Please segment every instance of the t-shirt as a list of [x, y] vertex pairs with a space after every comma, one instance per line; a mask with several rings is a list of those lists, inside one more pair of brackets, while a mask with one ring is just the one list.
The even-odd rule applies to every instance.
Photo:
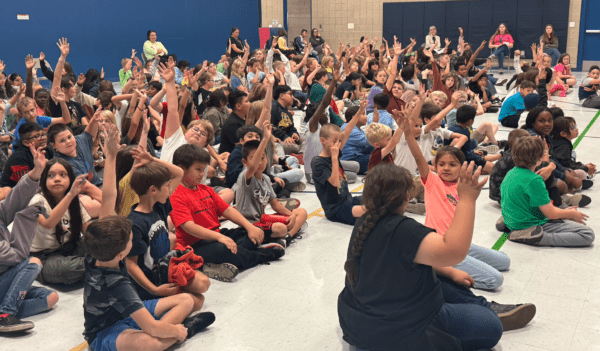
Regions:
[[402, 167], [406, 169], [415, 177], [418, 173], [418, 167], [414, 158], [409, 148], [404, 133], [400, 138], [400, 140], [395, 149], [394, 162], [396, 165]]
[[539, 206], [547, 205], [550, 201], [549, 195], [542, 177], [526, 168], [515, 167], [507, 173], [500, 187], [501, 195], [501, 203], [502, 213], [506, 226], [512, 230], [521, 230], [531, 227], [545, 224], [548, 220], [540, 210]]
[[187, 188], [180, 184], [170, 198], [173, 208], [170, 216], [176, 228], [177, 243], [185, 246], [194, 244], [200, 239], [185, 232], [181, 227], [182, 224], [191, 221], [207, 229], [219, 232], [220, 228], [220, 223], [219, 218], [230, 206], [219, 197], [212, 188], [204, 185], [198, 185], [196, 190]]
[[394, 161], [393, 157], [392, 157], [391, 153], [388, 153], [382, 160], [382, 149], [384, 148], [376, 148], [371, 154], [369, 159], [368, 166], [368, 171], [371, 171], [372, 168], [381, 163], [393, 163]]
[[428, 133], [424, 133], [424, 129], [418, 141], [419, 146], [422, 151], [426, 161], [430, 162], [434, 159], [438, 149], [444, 145], [444, 140], [450, 140], [453, 133], [452, 131], [442, 128], [437, 128], [436, 130], [432, 130]]
[[221, 131], [221, 143], [219, 147], [219, 154], [226, 152], [230, 152], [234, 149], [235, 145], [239, 140], [237, 137], [237, 130], [245, 124], [245, 120], [240, 117], [236, 114], [232, 112], [229, 116], [225, 122]]
[[[168, 254], [170, 250], [170, 245], [168, 225], [168, 216], [172, 209], [170, 201], [168, 200], [163, 204], [157, 201], [154, 205], [151, 213], [144, 213], [135, 211], [138, 205], [133, 206], [130, 213], [127, 218], [132, 222], [132, 247], [128, 257], [132, 257], [137, 256], [137, 263], [140, 268], [148, 279], [155, 284], [159, 283], [154, 278], [153, 272], [158, 264], [158, 260]], [[138, 291], [146, 291], [133, 280], [134, 285]]]
[[[59, 243], [56, 238], [54, 227], [50, 229], [45, 228], [38, 223], [35, 228], [35, 234], [31, 246], [31, 252], [37, 252], [45, 250], [54, 250], [59, 248], [63, 244], [71, 240], [72, 236], [70, 229], [70, 214], [68, 208], [61, 218], [61, 222], [64, 233], [62, 243]], [[40, 204], [45, 207], [49, 214], [52, 210], [48, 202], [42, 194], [38, 193], [33, 196], [29, 203], [29, 207], [35, 204]], [[80, 202], [80, 211], [82, 219], [82, 224], [88, 223], [91, 219], [88, 213]]]
[[[82, 125], [81, 120], [83, 117], [87, 117], [87, 113], [83, 110], [81, 104], [70, 100], [66, 102], [66, 103], [70, 113], [71, 117], [71, 126], [74, 127]], [[60, 104], [56, 104], [52, 98], [48, 100], [50, 112], [52, 113], [52, 117], [62, 117], [62, 109]]]
[[[579, 98], [581, 103], [586, 99], [593, 96], [597, 96], [597, 93], [599, 86], [598, 84], [594, 85], [591, 84], [592, 78], [588, 76], [583, 79], [579, 88], [579, 93], [578, 91]], [[592, 89], [591, 91], [586, 91], [585, 88]]]
[[[30, 149], [25, 147], [20, 142], [13, 153], [8, 159], [4, 167], [0, 181], [0, 187], [14, 187], [22, 177], [26, 175], [29, 171], [35, 167], [33, 155], [31, 153]], [[54, 150], [50, 147], [45, 148], [45, 157], [49, 160], [54, 157]]]
[[345, 92], [349, 92], [350, 93], [347, 98], [351, 98], [351, 94], [356, 88], [356, 87], [352, 85], [350, 81], [346, 81], [344, 82], [338, 86], [334, 94], [337, 99], [342, 99], [344, 98], [344, 94]]
[[[386, 125], [392, 129], [394, 131], [398, 130], [398, 126], [390, 113], [385, 110], [378, 110], [379, 114], [379, 123]], [[374, 116], [372, 111], [372, 113], [367, 114], [367, 125], [373, 123]]]
[[130, 172], [122, 178], [119, 182], [119, 189], [122, 195], [121, 198], [123, 204], [121, 210], [119, 214], [120, 216], [127, 217], [130, 213], [133, 206], [139, 203], [139, 197], [132, 188], [130, 183], [131, 177], [132, 172]]
[[461, 148], [461, 150], [464, 154], [467, 161], [472, 161], [479, 162], [484, 159], [479, 155], [474, 152], [478, 145], [477, 141], [475, 139], [471, 139], [471, 132], [470, 128], [461, 126], [457, 124], [449, 128], [450, 131], [467, 136], [469, 139]]
[[335, 215], [340, 207], [343, 203], [352, 203], [352, 197], [349, 191], [347, 183], [347, 178], [341, 166], [338, 161], [339, 173], [339, 177], [340, 187], [334, 187], [328, 180], [332, 173], [332, 161], [330, 157], [315, 156], [312, 161], [311, 164], [313, 174], [312, 178], [314, 181], [317, 195], [327, 217]]
[[[369, 143], [366, 137], [365, 132], [358, 127], [354, 126], [349, 136], [347, 141], [342, 150], [342, 160], [355, 160], [371, 153], [374, 148]], [[344, 123], [341, 128], [343, 132], [347, 128], [348, 124]]]
[[493, 45], [498, 45], [506, 43], [514, 43], [514, 41], [511, 35], [509, 34], [497, 34], [499, 35], [495, 35], [493, 39]]
[[164, 140], [160, 158], [161, 160], [166, 161], [172, 163], [174, 153], [179, 147], [188, 143], [183, 132], [181, 128], [177, 128], [174, 134]]
[[99, 186], [102, 184], [102, 180], [98, 176], [94, 167], [93, 152], [93, 138], [89, 133], [85, 132], [74, 137], [77, 143], [76, 146], [76, 151], [77, 155], [74, 157], [64, 155], [57, 151], [56, 152], [56, 157], [65, 159], [72, 167], [76, 177], [80, 175], [92, 172], [93, 177], [91, 181], [93, 185]]
[[425, 199], [426, 213], [425, 226], [435, 229], [440, 235], [444, 235], [453, 220], [459, 198], [457, 188], [458, 183], [452, 183], [444, 181], [434, 172], [429, 172], [428, 178], [421, 178], [423, 184], [425, 189]]
[[144, 306], [128, 276], [126, 266], [124, 261], [119, 261], [119, 268], [95, 267], [96, 261], [97, 260], [86, 254], [85, 261], [84, 304], [84, 332], [83, 334], [89, 345], [93, 342], [96, 337], [97, 333], [111, 326], [117, 322], [128, 317], [135, 312], [145, 307]]
[[129, 106], [129, 102], [126, 100], [122, 100], [121, 103], [121, 108], [116, 109], [115, 116], [116, 124], [119, 130], [119, 133], [121, 133], [121, 126], [123, 118], [126, 116]]
[[[42, 128], [46, 128], [50, 127], [52, 121], [52, 117], [42, 116], [37, 116], [36, 119], [36, 123], [42, 127]], [[19, 128], [22, 124], [27, 123], [27, 122], [24, 117], [22, 117], [17, 124], [14, 131], [14, 140], [12, 144], [14, 148], [20, 139], [19, 132], [18, 133]]]
[[261, 173], [261, 179], [257, 179], [255, 176], [251, 177], [249, 181], [246, 180], [247, 169], [240, 173], [237, 181], [236, 198], [237, 209], [250, 223], [260, 221], [261, 217], [265, 212], [265, 208], [272, 200], [276, 199], [276, 195], [272, 187], [269, 176]]
[[[379, 350], [457, 350], [457, 342], [442, 326], [435, 334], [430, 330], [432, 323], [436, 326], [437, 315], [444, 302], [440, 283], [431, 266], [413, 263], [422, 240], [433, 230], [403, 215], [394, 214], [386, 216], [379, 220], [364, 242], [358, 261], [358, 279], [353, 286], [346, 277], [345, 286], [338, 299], [338, 313], [344, 340], [360, 349]], [[366, 216], [357, 220], [352, 234], [347, 254], [348, 259], [353, 258], [352, 245]]]
[[323, 147], [320, 141], [320, 134], [321, 126], [318, 122], [317, 130], [313, 133], [311, 133], [308, 124], [306, 130], [306, 138], [304, 156], [304, 169], [306, 175], [312, 174], [312, 169], [311, 165], [312, 163], [312, 159], [317, 156], [322, 152]]
[[391, 114], [393, 110], [397, 110], [400, 111], [402, 107], [403, 107], [407, 104], [402, 100], [400, 99], [395, 97], [391, 91], [387, 89], [387, 86], [384, 86], [383, 93], [387, 94], [390, 98], [390, 102], [386, 110]]
[[[249, 72], [247, 75], [248, 89], [250, 89], [252, 88], [254, 84], [251, 81], [255, 78], [256, 74], [253, 72]], [[264, 72], [260, 71], [258, 73], [258, 80], [259, 82], [263, 80], [265, 76]]]

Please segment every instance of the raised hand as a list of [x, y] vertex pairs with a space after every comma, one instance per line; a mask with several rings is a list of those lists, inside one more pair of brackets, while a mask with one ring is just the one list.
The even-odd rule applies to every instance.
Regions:
[[411, 38], [410, 39], [411, 43], [413, 47], [415, 47], [417, 42], [416, 41], [415, 39]]
[[402, 47], [401, 43], [395, 43], [393, 47], [394, 51], [394, 53], [396, 56], [400, 56], [402, 53]]
[[269, 140], [270, 140], [272, 133], [272, 125], [270, 122], [270, 120], [265, 120], [263, 127], [264, 139]]
[[61, 90], [59, 90], [56, 94], [52, 95], [52, 98], [58, 102], [60, 103], [65, 102], [66, 102], [66, 97], [63, 91]]
[[136, 167], [139, 167], [154, 161], [154, 157], [150, 154], [148, 152], [143, 145], [139, 145], [138, 147], [131, 150], [131, 154], [134, 160], [137, 162]]
[[275, 79], [273, 75], [271, 74], [267, 74], [265, 77], [265, 82], [266, 80], [267, 84], [271, 86], [274, 85], [275, 81]]
[[176, 62], [174, 60], [172, 56], [171, 55], [168, 59], [167, 63], [167, 67], [171, 69], [172, 69], [176, 66]]
[[486, 46], [484, 45], [488, 42], [485, 40], [483, 41], [482, 42], [479, 48], [482, 49]]
[[478, 166], [475, 171], [475, 164], [473, 161], [468, 164], [466, 162], [462, 165], [457, 190], [458, 190], [459, 198], [462, 200], [466, 199], [474, 202], [478, 197], [483, 187], [487, 181], [489, 177], [485, 177], [482, 181], [479, 182], [479, 177], [480, 177], [482, 168]]
[[139, 69], [143, 72], [143, 68], [144, 69], [142, 61], [140, 59], [136, 57], [133, 58], [133, 59], [135, 63], [136, 66], [140, 68]]
[[87, 174], [83, 174], [79, 176], [78, 176], [73, 182], [70, 190], [68, 194], [73, 198], [74, 198], [79, 195], [82, 191], [83, 190], [83, 186], [86, 182]]
[[35, 63], [32, 55], [27, 55], [25, 59], [25, 64], [28, 71], [33, 69], [35, 65]]
[[131, 58], [133, 59], [136, 55], [136, 51], [133, 47], [132, 50]]
[[445, 42], [446, 46], [449, 46], [451, 42], [448, 38], [445, 38]]
[[458, 29], [460, 33], [460, 36], [463, 36], [463, 32], [464, 34], [462, 27], [459, 27]]
[[338, 82], [341, 78], [342, 73], [340, 72], [341, 64], [339, 61], [337, 64], [335, 64], [333, 72], [333, 80], [331, 84], [334, 84], [334, 82]]
[[102, 66], [100, 77], [100, 79], [104, 79], [105, 74], [104, 69]]
[[34, 181], [38, 181], [40, 178], [43, 171], [46, 166], [48, 160], [46, 158], [44, 149], [40, 148], [36, 150], [32, 143], [30, 146], [30, 150], [34, 158], [34, 169], [28, 173], [29, 178]]
[[165, 80], [166, 83], [173, 82], [174, 82], [175, 74], [174, 69], [171, 67], [167, 68], [164, 64], [161, 63], [158, 68], [159, 73], [161, 77]]
[[[120, 139], [119, 132], [117, 126], [111, 124], [106, 127], [103, 127], [103, 131], [105, 136], [105, 140], [104, 145], [100, 144], [100, 146], [104, 154], [107, 158], [116, 159], [117, 153], [122, 149], [126, 147], [126, 145], [120, 145]], [[96, 117], [96, 114], [93, 116]]]
[[243, 41], [245, 42], [245, 51], [249, 53], [250, 51], [250, 47], [247, 41], [248, 40]]
[[3, 61], [1, 59], [0, 61], [0, 72], [3, 72], [4, 71], [6, 66], [5, 65]]
[[65, 57], [69, 54], [70, 50], [70, 45], [67, 41], [67, 38], [61, 38], [57, 44], [57, 45], [61, 52], [61, 56], [64, 58]]
[[341, 142], [339, 141], [335, 141], [330, 147], [331, 157], [333, 158], [335, 157], [336, 159], [339, 155], [339, 152], [341, 144]]
[[86, 79], [85, 75], [82, 73], [80, 73], [78, 77], [77, 84], [77, 85], [81, 86], [85, 83]]

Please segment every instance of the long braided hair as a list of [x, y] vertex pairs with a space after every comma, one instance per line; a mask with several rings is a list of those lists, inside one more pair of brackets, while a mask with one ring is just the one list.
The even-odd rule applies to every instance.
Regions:
[[369, 172], [365, 179], [365, 183], [362, 200], [362, 204], [366, 209], [363, 221], [357, 230], [357, 234], [352, 242], [351, 255], [352, 257], [345, 262], [344, 268], [349, 281], [353, 286], [356, 282], [359, 274], [358, 263], [363, 246], [369, 235], [380, 219], [389, 214], [396, 213], [401, 206], [408, 200], [408, 193], [415, 186], [410, 172], [403, 168], [391, 163], [380, 163]]

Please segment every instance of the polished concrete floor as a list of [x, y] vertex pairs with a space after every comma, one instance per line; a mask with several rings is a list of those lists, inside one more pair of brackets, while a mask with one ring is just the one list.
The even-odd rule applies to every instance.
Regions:
[[[206, 296], [205, 310], [215, 312], [216, 322], [209, 329], [175, 348], [183, 350], [223, 351], [246, 350], [348, 350], [348, 345], [343, 341], [337, 314], [337, 297], [344, 285], [344, 263], [351, 230], [350, 226], [331, 223], [319, 215], [320, 204], [311, 185], [305, 191], [296, 196], [312, 217], [308, 220], [309, 226], [304, 238], [289, 248], [284, 257], [278, 261], [243, 272], [231, 283], [213, 282]], [[495, 292], [475, 291], [491, 300], [503, 303], [517, 303], [530, 302], [537, 305], [537, 316], [525, 329], [505, 333], [494, 350], [527, 351], [556, 350], [565, 351], [600, 350], [600, 246], [573, 249], [559, 248], [539, 248], [508, 242], [502, 248], [512, 259], [511, 269], [504, 274], [504, 285]], [[10, 338], [0, 337], [0, 350], [54, 350], [85, 349], [83, 330], [82, 287], [71, 289], [57, 287], [61, 299], [53, 311], [31, 318], [37, 326], [28, 335]], [[494, 224], [500, 213], [499, 207], [488, 198], [488, 193], [486, 189], [478, 199], [474, 243], [491, 248], [501, 234], [495, 230]], [[565, 115], [575, 117], [581, 133], [599, 111], [582, 108], [578, 103], [576, 90], [565, 98], [553, 98], [552, 102], [565, 110]], [[576, 150], [579, 161], [600, 163], [600, 123], [596, 123], [590, 129]], [[591, 216], [587, 222], [594, 230], [600, 230], [600, 218], [595, 217], [600, 207], [600, 184], [584, 192], [594, 200], [583, 212]], [[475, 126], [484, 121], [497, 122], [497, 114], [487, 114], [476, 119]], [[509, 130], [501, 127], [500, 138], [505, 138]], [[358, 190], [361, 182], [349, 186]], [[417, 220], [423, 222], [425, 217], [415, 216]], [[499, 97], [506, 91], [499, 87]], [[586, 74], [577, 73], [579, 80]]]

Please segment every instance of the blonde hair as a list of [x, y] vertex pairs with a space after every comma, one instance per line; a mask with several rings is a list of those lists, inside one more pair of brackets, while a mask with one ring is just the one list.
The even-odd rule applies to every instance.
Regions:
[[447, 94], [442, 91], [433, 91], [431, 94], [431, 98], [436, 97], [445, 101], [448, 99]]
[[322, 67], [327, 69], [328, 68], [328, 64], [332, 61], [333, 61], [333, 58], [329, 56], [328, 56], [324, 58], [323, 57], [322, 63]]
[[248, 112], [246, 119], [246, 124], [249, 125], [253, 125], [257, 122], [260, 117], [264, 105], [264, 101], [263, 100], [253, 101]]
[[104, 116], [108, 121], [114, 125], [116, 125], [116, 118], [114, 114], [110, 111], [108, 110], [104, 110], [101, 112], [101, 116]]
[[194, 120], [188, 124], [187, 129], [186, 127], [186, 132], [195, 126], [198, 125], [202, 126], [205, 130], [207, 134], [207, 142], [205, 146], [210, 144], [214, 137], [214, 129], [212, 124], [210, 121], [206, 120], [198, 119], [200, 120]]
[[132, 60], [128, 58], [123, 58], [121, 62], [122, 66], [122, 68], [125, 68], [126, 64], [127, 66], [128, 61]]
[[390, 127], [386, 125], [379, 123], [372, 123], [367, 126], [365, 133], [366, 137], [368, 141], [373, 147], [375, 143], [379, 143], [383, 139], [387, 137], [392, 135], [392, 131]]
[[242, 79], [245, 77], [239, 73], [239, 71], [240, 67], [244, 66], [244, 62], [240, 59], [235, 59], [233, 63], [232, 62], [231, 74], [237, 76], [243, 82], [246, 80]]

